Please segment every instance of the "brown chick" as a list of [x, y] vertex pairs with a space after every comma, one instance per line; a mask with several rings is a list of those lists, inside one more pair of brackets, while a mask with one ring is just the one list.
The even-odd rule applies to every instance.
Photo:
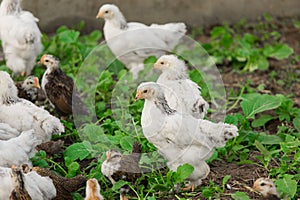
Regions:
[[44, 177], [46, 176], [52, 179], [52, 180], [57, 192], [57, 196], [52, 200], [72, 200], [72, 196], [71, 193], [77, 191], [80, 187], [84, 186], [86, 182], [86, 178], [81, 175], [78, 175], [72, 178], [68, 178], [60, 176], [53, 172], [49, 169], [47, 168], [33, 167], [32, 170], [37, 172], [40, 175]]
[[100, 186], [98, 182], [95, 178], [91, 178], [93, 179], [89, 179], [86, 184], [86, 196], [84, 200], [104, 200], [104, 197], [101, 195], [100, 190]]
[[39, 79], [36, 77], [32, 76], [28, 76], [23, 82], [19, 82], [15, 84], [18, 90], [18, 96], [19, 98], [23, 98], [28, 100], [34, 103], [38, 98], [38, 91], [40, 88]]
[[253, 189], [258, 192], [261, 193], [264, 198], [264, 199], [269, 200], [280, 200], [279, 195], [277, 191], [276, 187], [272, 180], [267, 178], [259, 178], [254, 182]]
[[54, 141], [53, 140], [43, 143], [40, 144], [36, 146], [36, 149], [39, 150], [43, 150], [48, 154], [50, 155], [59, 154], [63, 152], [64, 141], [60, 140]]
[[[122, 180], [130, 182], [134, 184], [137, 178], [141, 177], [141, 171], [139, 167], [139, 163], [141, 156], [142, 149], [141, 145], [137, 142], [134, 142], [132, 149], [132, 153], [129, 155], [123, 155], [119, 152], [115, 150], [110, 150], [106, 152], [106, 159], [102, 164], [101, 171], [112, 183], [113, 184], [117, 181]], [[129, 187], [125, 187], [121, 189], [120, 199], [126, 199], [125, 194], [129, 191]]]
[[10, 195], [9, 200], [30, 200], [32, 199], [29, 194], [27, 190], [25, 188], [24, 180], [24, 176], [22, 170], [19, 168], [13, 165], [11, 168], [11, 177], [13, 184], [14, 188]]

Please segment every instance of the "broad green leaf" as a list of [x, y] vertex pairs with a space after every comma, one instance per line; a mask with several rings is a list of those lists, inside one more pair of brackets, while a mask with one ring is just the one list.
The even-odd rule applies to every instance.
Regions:
[[80, 32], [73, 30], [66, 30], [68, 31], [64, 31], [60, 33], [59, 32], [59, 36], [58, 34], [60, 40], [65, 43], [76, 43], [80, 34]]
[[114, 191], [118, 191], [119, 193], [120, 188], [122, 188], [124, 186], [130, 184], [128, 182], [121, 180], [119, 181], [114, 184], [113, 185], [112, 190]]
[[122, 148], [123, 149], [131, 151], [132, 149], [132, 147], [134, 139], [130, 136], [126, 136], [124, 137], [120, 140], [120, 144]]
[[298, 20], [293, 20], [294, 27], [300, 29], [300, 21]]
[[181, 182], [185, 179], [189, 177], [190, 174], [194, 171], [194, 167], [188, 164], [186, 164], [179, 166], [177, 169], [176, 174], [177, 178], [177, 182]]
[[261, 115], [260, 118], [256, 119], [252, 122], [252, 127], [256, 128], [262, 126], [263, 126], [268, 122], [273, 119], [274, 119], [274, 117], [269, 115]]
[[243, 192], [236, 192], [230, 196], [235, 200], [250, 200], [250, 198]]
[[212, 197], [215, 192], [215, 190], [208, 188], [206, 188], [202, 190], [202, 195], [204, 198], [208, 198]]
[[290, 198], [293, 198], [295, 195], [297, 191], [297, 182], [296, 180], [292, 180], [293, 176], [294, 175], [285, 174], [283, 178], [283, 179], [276, 180], [275, 183], [277, 187], [278, 192], [283, 194], [287, 194]]
[[263, 50], [263, 55], [267, 57], [272, 57], [277, 59], [280, 60], [287, 58], [294, 52], [292, 48], [285, 44], [277, 44], [273, 46], [269, 45], [265, 45], [262, 50]]
[[266, 144], [270, 145], [275, 144], [279, 144], [284, 141], [278, 136], [276, 135], [267, 135], [263, 134], [265, 135], [258, 135], [260, 136], [256, 139], [262, 144]]
[[293, 120], [293, 124], [295, 128], [296, 128], [299, 133], [300, 131], [300, 117], [295, 118]]
[[262, 95], [257, 93], [253, 93], [255, 94], [249, 94], [243, 95], [243, 100], [240, 104], [245, 114], [246, 118], [250, 119], [250, 118], [254, 119], [256, 113], [257, 114], [267, 110], [271, 110], [276, 108], [280, 106], [281, 102], [281, 98], [278, 97], [265, 94]]
[[91, 154], [91, 150], [90, 143], [86, 142], [79, 143], [75, 143], [69, 146], [65, 151], [64, 155], [70, 159], [70, 160], [74, 161], [78, 159], [82, 160], [86, 158]]

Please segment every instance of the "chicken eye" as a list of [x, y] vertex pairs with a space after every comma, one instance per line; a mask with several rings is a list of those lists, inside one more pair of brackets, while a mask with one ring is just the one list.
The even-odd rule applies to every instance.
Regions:
[[144, 90], [143, 93], [147, 93], [148, 91], [149, 90]]
[[105, 12], [106, 14], [110, 12], [108, 11], [107, 9]]
[[47, 59], [45, 59], [45, 62], [49, 62], [49, 60]]
[[266, 184], [264, 182], [259, 185], [261, 186], [265, 186]]
[[165, 65], [164, 64], [163, 60], [162, 62], [160, 62], [161, 65]]

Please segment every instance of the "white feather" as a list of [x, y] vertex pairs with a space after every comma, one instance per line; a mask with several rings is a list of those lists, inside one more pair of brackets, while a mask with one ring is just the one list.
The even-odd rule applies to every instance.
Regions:
[[[35, 172], [33, 171], [26, 174], [24, 174], [24, 178], [25, 188], [28, 192], [32, 199], [37, 200], [48, 200], [53, 199], [56, 195], [56, 190], [52, 181], [49, 177], [42, 177]], [[11, 170], [11, 168], [0, 167], [0, 199], [9, 199], [10, 194], [13, 189], [13, 185], [10, 174]]]
[[184, 62], [180, 60], [174, 55], [164, 55], [158, 59], [155, 65], [162, 70], [162, 74], [158, 78], [157, 82], [165, 87], [163, 87], [166, 99], [170, 107], [182, 113], [188, 113], [195, 117], [199, 119], [203, 119], [206, 114], [209, 107], [208, 103], [205, 101], [201, 95], [200, 87], [195, 83], [188, 78], [188, 74], [186, 72], [186, 67]]
[[[38, 19], [34, 17], [31, 13], [27, 11], [23, 11], [20, 7], [20, 0], [3, 0], [0, 6], [0, 36], [5, 56], [6, 62], [7, 67], [11, 69], [16, 75], [20, 75], [22, 72], [26, 72], [26, 74], [30, 74], [35, 64], [37, 56], [42, 52], [43, 47], [41, 41], [41, 33], [36, 23]], [[10, 8], [11, 4], [16, 4], [14, 12], [10, 11], [6, 11]]]
[[0, 140], [7, 140], [13, 138], [14, 138], [20, 135], [20, 133], [17, 129], [13, 128], [9, 125], [4, 123], [0, 123]]
[[31, 162], [29, 158], [34, 155], [36, 151], [35, 149], [36, 145], [40, 144], [42, 142], [41, 141], [37, 139], [33, 130], [28, 130], [30, 131], [25, 131], [21, 133], [18, 137], [7, 140], [4, 141], [0, 140], [0, 166], [7, 167], [11, 167], [9, 166], [16, 165], [27, 164], [31, 166]]
[[[103, 29], [105, 38], [108, 45], [111, 50], [118, 59], [125, 64], [128, 69], [133, 73], [134, 78], [137, 78], [139, 72], [143, 67], [143, 63], [146, 58], [152, 55], [158, 57], [162, 55], [167, 51], [171, 51], [178, 43], [180, 39], [186, 32], [186, 26], [182, 23], [170, 23], [162, 25], [154, 24], [148, 26], [142, 23], [134, 22], [127, 23], [125, 18], [117, 6], [110, 4], [105, 4], [99, 9], [99, 13], [102, 13], [105, 20], [105, 24]], [[105, 13], [108, 9], [109, 13]]]
[[[44, 142], [48, 142], [51, 138], [52, 134], [56, 134], [64, 132], [64, 127], [61, 123], [59, 119], [53, 116], [47, 111], [39, 107], [27, 100], [18, 98], [16, 94], [17, 89], [9, 75], [5, 72], [0, 72], [0, 123], [5, 123], [16, 129], [21, 132], [27, 130], [34, 129], [37, 138]], [[14, 103], [4, 103], [10, 99], [14, 99]]]
[[151, 91], [150, 96], [146, 97], [144, 107], [142, 112], [141, 121], [143, 133], [148, 140], [155, 145], [160, 154], [168, 160], [168, 165], [171, 170], [175, 170], [180, 165], [187, 163], [191, 164], [195, 169], [190, 178], [196, 185], [201, 183], [201, 179], [205, 178], [209, 172], [209, 167], [205, 162], [212, 154], [215, 147], [223, 147], [226, 143], [227, 140], [238, 135], [238, 130], [236, 126], [223, 123], [222, 122], [216, 123], [201, 119], [197, 119], [188, 114], [183, 114], [171, 109], [169, 114], [159, 106], [160, 99], [164, 99], [164, 91], [157, 83], [149, 82], [147, 83], [143, 83], [138, 87], [138, 91]]

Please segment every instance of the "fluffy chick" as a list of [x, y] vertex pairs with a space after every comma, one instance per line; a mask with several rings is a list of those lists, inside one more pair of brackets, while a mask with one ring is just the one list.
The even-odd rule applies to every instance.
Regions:
[[265, 178], [260, 178], [256, 180], [253, 185], [253, 189], [258, 192], [261, 193], [264, 198], [264, 199], [269, 200], [280, 200], [279, 195], [277, 191], [276, 187], [274, 183], [271, 179]]
[[91, 178], [93, 179], [89, 179], [86, 183], [86, 196], [84, 200], [104, 200], [104, 197], [101, 195], [100, 190], [101, 190], [100, 186], [98, 182], [95, 178]]

